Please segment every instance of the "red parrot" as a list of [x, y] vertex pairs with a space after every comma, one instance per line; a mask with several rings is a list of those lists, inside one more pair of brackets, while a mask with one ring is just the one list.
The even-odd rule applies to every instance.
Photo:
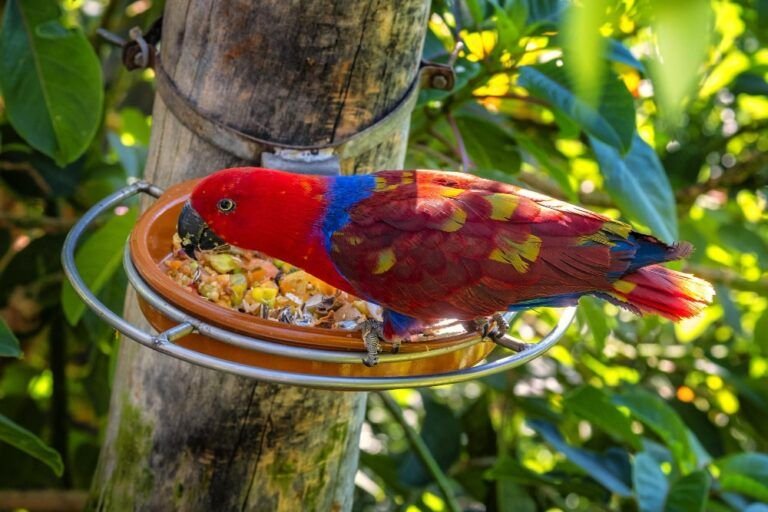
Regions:
[[420, 170], [383, 171], [367, 175], [343, 176], [315, 176], [258, 168], [232, 168], [213, 173], [199, 182], [180, 214], [178, 228], [185, 251], [193, 257], [196, 248], [207, 249], [226, 243], [246, 249], [257, 250], [301, 268], [336, 287], [384, 307], [383, 336], [389, 340], [405, 339], [428, 323], [445, 318], [477, 320], [499, 312], [545, 306], [562, 307], [576, 304], [581, 295], [594, 295], [637, 313], [653, 313], [674, 320], [695, 316], [712, 298], [714, 291], [708, 282], [657, 264], [686, 257], [693, 250], [689, 243], [666, 244], [653, 237], [633, 231], [629, 225], [532, 191], [462, 173]]

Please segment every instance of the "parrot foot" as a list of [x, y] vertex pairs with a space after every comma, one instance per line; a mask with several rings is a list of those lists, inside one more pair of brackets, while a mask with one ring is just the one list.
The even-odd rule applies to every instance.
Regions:
[[368, 354], [363, 358], [363, 362], [366, 366], [371, 367], [375, 366], [379, 363], [379, 358], [378, 354], [381, 349], [381, 344], [380, 342], [383, 338], [383, 323], [379, 321], [369, 319], [362, 323], [362, 338]]
[[489, 317], [480, 318], [470, 322], [470, 328], [474, 327], [474, 330], [481, 334], [482, 339], [488, 338], [496, 342], [507, 334], [509, 327], [509, 323], [506, 321], [501, 313], [497, 313]]

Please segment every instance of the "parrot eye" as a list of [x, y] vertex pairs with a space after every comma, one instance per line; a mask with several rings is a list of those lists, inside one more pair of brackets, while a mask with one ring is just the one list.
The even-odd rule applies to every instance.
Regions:
[[235, 207], [235, 203], [233, 200], [226, 198], [219, 200], [217, 204], [217, 208], [222, 212], [226, 213], [232, 211]]

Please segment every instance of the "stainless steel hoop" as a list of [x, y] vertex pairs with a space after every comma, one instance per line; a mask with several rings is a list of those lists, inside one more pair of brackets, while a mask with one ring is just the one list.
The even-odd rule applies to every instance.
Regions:
[[[151, 334], [130, 323], [106, 307], [87, 286], [76, 267], [75, 252], [84, 233], [97, 217], [139, 193], [146, 193], [157, 198], [164, 192], [161, 188], [140, 180], [112, 194], [95, 205], [75, 224], [65, 240], [62, 252], [62, 262], [65, 273], [75, 290], [88, 307], [107, 323], [126, 336], [154, 350], [197, 365], [260, 380], [283, 384], [343, 390], [371, 390], [442, 385], [464, 381], [489, 375], [519, 366], [541, 355], [558, 342], [575, 317], [576, 307], [566, 308], [554, 328], [536, 344], [515, 343], [523, 350], [494, 360], [483, 362], [473, 367], [438, 374], [390, 377], [344, 377], [297, 373], [237, 363], [197, 352], [176, 344], [175, 341], [193, 332], [251, 351], [300, 359], [336, 363], [362, 363], [365, 352], [347, 352], [306, 348], [245, 336], [211, 325], [176, 308], [150, 288], [137, 272], [126, 245], [123, 263], [129, 282], [143, 299], [179, 324], [161, 333]], [[478, 337], [464, 343], [431, 351], [380, 355], [381, 364], [432, 357], [457, 350], [462, 350], [482, 341]], [[505, 316], [509, 321], [515, 314], [509, 313]]]

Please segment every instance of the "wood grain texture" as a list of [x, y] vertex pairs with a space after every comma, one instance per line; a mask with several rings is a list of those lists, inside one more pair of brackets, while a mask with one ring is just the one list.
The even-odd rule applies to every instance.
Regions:
[[[258, 382], [205, 369], [169, 358], [128, 340], [121, 340], [108, 426], [88, 506], [89, 510], [350, 510], [359, 439], [366, 394], [320, 391]], [[429, 8], [428, 0], [382, 1], [338, 0], [321, 2], [268, 0], [260, 2], [200, 0], [168, 0], [165, 11], [162, 58], [169, 75], [198, 107], [224, 123], [262, 138], [298, 144], [323, 142], [361, 130], [392, 109], [405, 93], [417, 71]], [[146, 178], [162, 187], [225, 167], [258, 163], [240, 161], [199, 139], [172, 116], [156, 98]], [[406, 123], [376, 148], [342, 162], [345, 173], [402, 167], [407, 131]], [[149, 329], [129, 291], [125, 317]]]

